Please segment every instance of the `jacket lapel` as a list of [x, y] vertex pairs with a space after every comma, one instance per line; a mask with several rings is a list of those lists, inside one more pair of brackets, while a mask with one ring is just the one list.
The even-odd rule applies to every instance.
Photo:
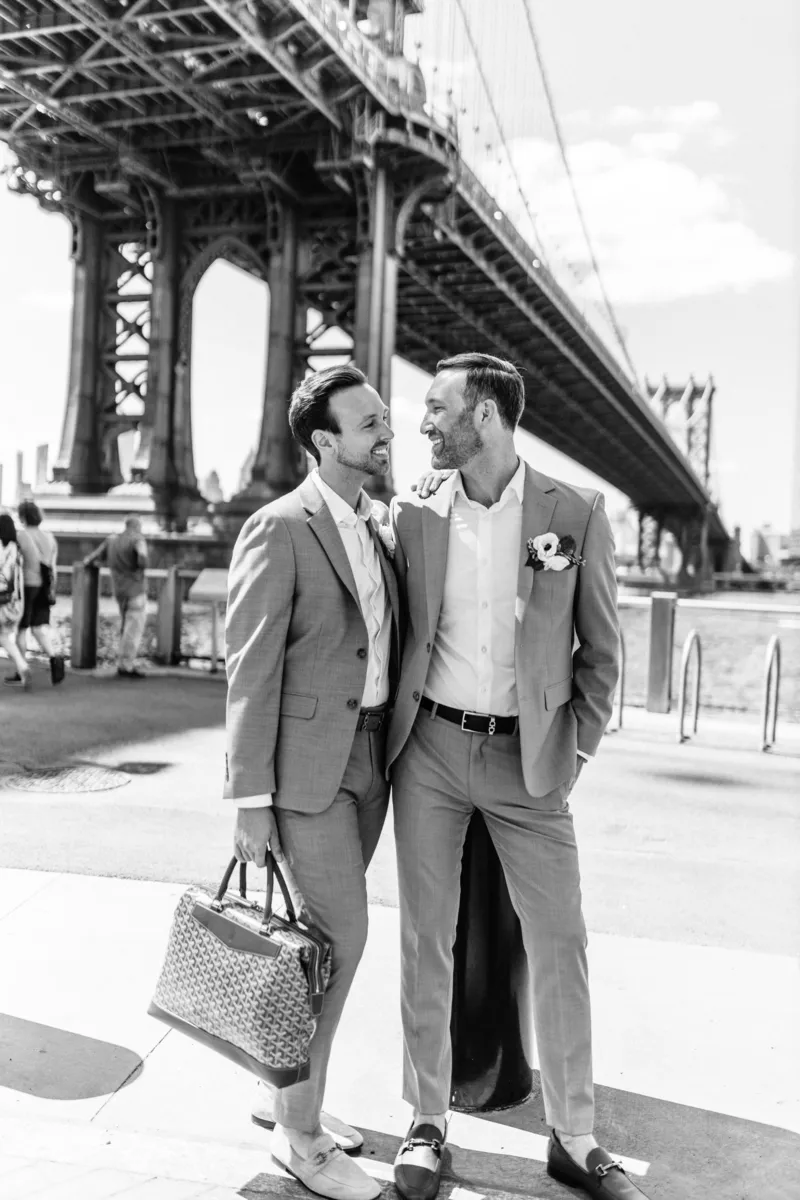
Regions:
[[395, 573], [388, 559], [379, 534], [375, 520], [371, 517], [368, 522], [368, 526], [377, 553], [395, 621], [399, 628], [400, 618], [400, 610], [399, 595]]
[[422, 508], [423, 560], [424, 568], [428, 627], [431, 637], [435, 634], [442, 604], [448, 553], [449, 531], [454, 475], [439, 490], [426, 506]]
[[523, 510], [517, 590], [519, 619], [516, 626], [518, 639], [524, 614], [534, 586], [534, 569], [526, 565], [528, 557], [527, 540], [551, 531], [551, 524], [556, 505], [555, 486], [552, 480], [536, 471], [526, 464], [523, 498]]
[[332, 566], [360, 609], [360, 601], [354, 578], [343, 542], [335, 522], [317, 487], [309, 477], [302, 483], [298, 489], [302, 503], [309, 513], [308, 524], [320, 543]]

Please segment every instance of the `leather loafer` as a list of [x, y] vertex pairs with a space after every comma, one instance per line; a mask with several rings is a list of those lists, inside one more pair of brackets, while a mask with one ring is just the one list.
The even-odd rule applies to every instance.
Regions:
[[397, 1191], [406, 1200], [434, 1200], [439, 1190], [442, 1166], [442, 1156], [446, 1138], [435, 1125], [423, 1123], [412, 1127], [399, 1149], [394, 1165], [394, 1180]]
[[[334, 1116], [323, 1111], [320, 1117], [320, 1123], [324, 1132], [330, 1136], [338, 1147], [350, 1156], [360, 1154], [365, 1139], [360, 1131]], [[272, 1092], [268, 1086], [259, 1082], [256, 1099], [251, 1112], [251, 1119], [253, 1123], [267, 1130], [273, 1130], [276, 1123], [274, 1117]]]
[[646, 1196], [631, 1180], [620, 1163], [601, 1147], [592, 1150], [587, 1157], [587, 1169], [582, 1168], [571, 1158], [553, 1130], [551, 1134], [548, 1152], [547, 1171], [551, 1177], [568, 1186], [581, 1188], [591, 1196], [604, 1200], [647, 1200]]
[[324, 1134], [315, 1139], [305, 1155], [298, 1152], [292, 1145], [285, 1131], [277, 1125], [272, 1136], [271, 1151], [274, 1160], [315, 1194], [333, 1200], [378, 1200], [381, 1193], [380, 1185], [359, 1166], [342, 1152], [328, 1135]]

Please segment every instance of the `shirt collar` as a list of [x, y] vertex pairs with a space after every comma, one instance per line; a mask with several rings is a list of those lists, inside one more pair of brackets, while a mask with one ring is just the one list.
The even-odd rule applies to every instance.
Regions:
[[[498, 500], [491, 508], [497, 510], [503, 508], [509, 501], [511, 497], [515, 496], [519, 503], [523, 502], [525, 478], [525, 462], [519, 457], [517, 469]], [[465, 491], [462, 477], [459, 470], [454, 474], [451, 498], [451, 506], [460, 494], [465, 502], [475, 507], [484, 507], [470, 500]]]
[[324, 481], [319, 473], [318, 468], [313, 470], [311, 477], [337, 525], [355, 527], [359, 518], [368, 519], [371, 515], [371, 504], [366, 494], [362, 489], [359, 494], [358, 503], [355, 510]]

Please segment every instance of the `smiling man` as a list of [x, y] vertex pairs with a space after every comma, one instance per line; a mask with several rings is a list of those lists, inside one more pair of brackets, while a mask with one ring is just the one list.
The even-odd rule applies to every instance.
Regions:
[[641, 1200], [642, 1193], [594, 1138], [590, 1011], [586, 949], [576, 841], [568, 799], [585, 760], [596, 753], [609, 718], [617, 678], [619, 641], [613, 539], [600, 494], [550, 479], [518, 459], [513, 436], [524, 407], [523, 379], [511, 363], [477, 352], [439, 362], [420, 430], [431, 442], [433, 468], [455, 470], [434, 496], [393, 501], [396, 570], [408, 617], [400, 682], [390, 725], [386, 759], [391, 770], [400, 891], [405, 1099], [413, 1108], [412, 1125], [395, 1161], [395, 1184], [404, 1200], [432, 1200], [438, 1191], [451, 1090], [450, 1021], [462, 851], [471, 814], [480, 811], [499, 856], [521, 926], [532, 977], [533, 1008], [546, 1119], [553, 1129], [547, 1167], [554, 1177], [606, 1200]]
[[293, 395], [289, 417], [293, 435], [319, 465], [296, 490], [257, 511], [243, 526], [231, 562], [226, 633], [228, 682], [226, 795], [238, 807], [235, 840], [237, 858], [264, 866], [266, 849], [288, 864], [290, 880], [302, 898], [301, 914], [332, 943], [332, 974], [310, 1049], [310, 1079], [280, 1090], [253, 1114], [259, 1124], [275, 1124], [271, 1154], [315, 1194], [340, 1200], [372, 1200], [381, 1193], [377, 1183], [341, 1151], [360, 1148], [360, 1133], [321, 1111], [332, 1041], [366, 941], [368, 912], [365, 873], [381, 834], [388, 803], [385, 763], [386, 719], [399, 663], [399, 612], [397, 587], [370, 501], [362, 489], [366, 479], [388, 473], [391, 433], [386, 406], [358, 369], [341, 365], [306, 378]]

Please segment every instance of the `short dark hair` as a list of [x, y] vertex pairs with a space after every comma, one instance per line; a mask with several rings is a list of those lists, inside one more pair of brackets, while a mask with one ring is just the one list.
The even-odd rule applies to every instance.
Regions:
[[292, 396], [289, 409], [289, 423], [294, 438], [320, 463], [320, 456], [311, 436], [317, 429], [333, 433], [340, 433], [338, 424], [330, 411], [330, 399], [339, 391], [368, 383], [365, 374], [352, 364], [331, 367], [310, 375], [298, 385]]
[[473, 409], [481, 399], [490, 398], [495, 401], [502, 423], [510, 430], [515, 430], [520, 420], [525, 404], [524, 384], [520, 373], [513, 363], [484, 353], [463, 353], [437, 362], [436, 374], [448, 370], [466, 371], [466, 382], [464, 390], [464, 400]]
[[42, 511], [34, 501], [27, 499], [23, 499], [18, 506], [18, 514], [19, 518], [25, 525], [30, 526], [37, 527], [41, 525], [43, 517]]
[[5, 512], [0, 514], [0, 541], [4, 547], [11, 542], [17, 543], [17, 531], [13, 519], [10, 514]]

